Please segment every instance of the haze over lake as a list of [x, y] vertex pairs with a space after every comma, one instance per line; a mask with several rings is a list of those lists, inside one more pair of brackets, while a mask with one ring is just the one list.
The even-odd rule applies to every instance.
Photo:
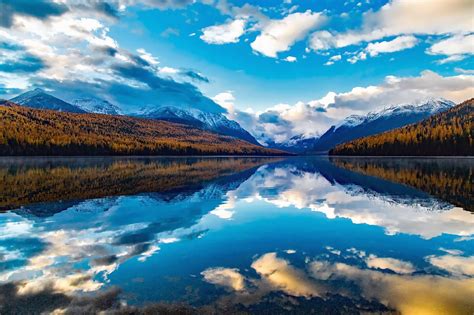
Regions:
[[0, 158], [0, 292], [6, 299], [0, 303], [0, 313], [81, 312], [146, 310], [151, 311], [221, 313], [255, 313], [276, 314], [288, 311], [301, 314], [348, 313], [470, 314], [474, 312], [474, 235], [473, 180], [474, 158], [345, 158], [331, 157], [258, 158], [217, 157], [201, 158]]

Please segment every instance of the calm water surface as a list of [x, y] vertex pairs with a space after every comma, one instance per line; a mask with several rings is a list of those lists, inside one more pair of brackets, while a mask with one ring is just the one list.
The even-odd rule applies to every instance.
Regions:
[[311, 314], [371, 314], [474, 314], [474, 204], [473, 181], [474, 159], [276, 158], [44, 158], [37, 159], [1, 158], [0, 166], [0, 314], [55, 312], [60, 313], [126, 312], [230, 314], [234, 313], [277, 314], [284, 313]]

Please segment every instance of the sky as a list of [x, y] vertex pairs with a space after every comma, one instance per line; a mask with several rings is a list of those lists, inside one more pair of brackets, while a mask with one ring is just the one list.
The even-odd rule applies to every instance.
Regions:
[[442, 97], [458, 103], [474, 96], [474, 2], [470, 0], [350, 0], [284, 1], [212, 0], [2, 0], [0, 14], [0, 97], [9, 98], [29, 89], [40, 87], [67, 101], [86, 96], [100, 97], [122, 107], [125, 112], [133, 112], [145, 107], [170, 106], [192, 106], [208, 111], [225, 112], [228, 117], [237, 121], [261, 141], [284, 142], [295, 136], [317, 136], [349, 115], [366, 113], [389, 105], [418, 101], [431, 97]]

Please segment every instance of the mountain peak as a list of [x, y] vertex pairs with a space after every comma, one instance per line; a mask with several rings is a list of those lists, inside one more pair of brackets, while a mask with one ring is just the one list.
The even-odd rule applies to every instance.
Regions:
[[106, 100], [97, 97], [85, 96], [74, 100], [72, 103], [75, 106], [87, 112], [92, 113], [104, 114], [115, 115], [123, 115], [121, 108], [113, 104]]
[[344, 119], [340, 124], [333, 126], [322, 136], [315, 142], [314, 152], [325, 152], [337, 145], [354, 139], [376, 134], [404, 126], [409, 124], [416, 123], [433, 115], [450, 109], [456, 104], [443, 98], [429, 98], [409, 103], [388, 106], [369, 112], [366, 116], [358, 115], [351, 115]]
[[236, 121], [230, 120], [224, 115], [222, 113], [208, 112], [195, 108], [184, 108], [172, 106], [163, 106], [159, 107], [145, 107], [136, 115], [143, 118], [163, 120], [190, 125], [202, 129], [237, 138], [247, 141], [253, 144], [260, 145], [258, 141], [249, 133], [239, 125]]
[[58, 98], [47, 93], [41, 88], [35, 88], [34, 90], [30, 90], [11, 99], [11, 101], [19, 105], [40, 109], [46, 109], [60, 111], [76, 113], [85, 113], [85, 111]]

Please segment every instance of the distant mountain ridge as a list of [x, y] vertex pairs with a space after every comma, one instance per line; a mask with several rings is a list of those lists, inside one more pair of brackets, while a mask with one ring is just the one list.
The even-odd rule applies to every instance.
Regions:
[[466, 155], [470, 156], [474, 155], [474, 137], [473, 133], [474, 115], [474, 99], [470, 99], [446, 111], [440, 112], [422, 121], [389, 131], [371, 136], [361, 138], [338, 145], [329, 152], [333, 155], [361, 155], [390, 156], [403, 155], [414, 156], [431, 155], [435, 156], [444, 155], [450, 156], [455, 155]]
[[313, 153], [325, 153], [337, 145], [346, 142], [359, 138], [376, 134], [418, 122], [431, 116], [431, 115], [446, 111], [453, 107], [455, 104], [448, 100], [440, 98], [435, 98], [411, 104], [404, 104], [386, 107], [380, 110], [371, 112], [364, 116], [360, 115], [350, 115], [339, 124], [331, 127], [322, 136], [315, 140], [314, 144], [310, 151]]
[[297, 135], [282, 143], [278, 143], [271, 141], [267, 141], [266, 146], [270, 148], [282, 150], [298, 154], [300, 154], [312, 149], [314, 145], [315, 141], [317, 141], [318, 137], [309, 137], [307, 138], [302, 135]]
[[[149, 119], [161, 120], [188, 125], [197, 128], [240, 139], [256, 145], [261, 145], [252, 135], [240, 126], [237, 122], [230, 120], [222, 113], [217, 111], [209, 112], [187, 106], [180, 108], [173, 106], [164, 106], [160, 107], [155, 107], [128, 116]], [[69, 103], [47, 93], [43, 90], [39, 88], [32, 90], [11, 99], [11, 102], [24, 106], [40, 109], [48, 109], [62, 112], [79, 113], [91, 113], [113, 115], [124, 115], [123, 111], [117, 106], [105, 100], [95, 97], [88, 96], [79, 98]]]
[[165, 106], [151, 109], [145, 109], [135, 115], [135, 116], [148, 119], [156, 119], [189, 125], [198, 128], [241, 139], [256, 145], [261, 145], [252, 135], [240, 126], [236, 121], [230, 120], [221, 113], [205, 112], [201, 110], [192, 108], [180, 108], [172, 106]]
[[47, 93], [43, 90], [37, 87], [36, 89], [26, 92], [18, 96], [11, 99], [11, 101], [15, 103], [20, 105], [38, 109], [46, 109], [58, 111], [62, 112], [79, 113], [86, 113], [86, 111], [78, 107], [66, 102]]
[[105, 100], [94, 97], [84, 97], [73, 100], [71, 104], [89, 113], [93, 113], [113, 115], [123, 115], [123, 111], [117, 106]]

